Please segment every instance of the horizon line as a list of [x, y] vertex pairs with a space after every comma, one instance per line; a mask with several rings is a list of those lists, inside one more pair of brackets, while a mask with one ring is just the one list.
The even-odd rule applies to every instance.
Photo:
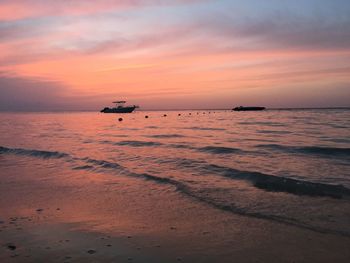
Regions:
[[[0, 113], [61, 113], [68, 112], [66, 113], [73, 112], [96, 112], [100, 113], [100, 110], [16, 110], [18, 111], [10, 110], [0, 110]], [[350, 110], [350, 106], [337, 106], [333, 107], [280, 107], [266, 107], [265, 111], [272, 110], [328, 110], [326, 109], [331, 110], [341, 109]], [[196, 109], [184, 108], [182, 109], [140, 109], [134, 112], [158, 111], [232, 111], [233, 108], [206, 108]]]

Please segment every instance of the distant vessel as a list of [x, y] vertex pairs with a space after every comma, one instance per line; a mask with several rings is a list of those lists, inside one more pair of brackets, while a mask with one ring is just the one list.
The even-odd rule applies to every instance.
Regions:
[[238, 106], [240, 107], [236, 107], [231, 110], [235, 111], [261, 111], [267, 109], [264, 107], [250, 107]]
[[135, 105], [131, 106], [125, 106], [123, 105], [127, 102], [125, 101], [115, 101], [116, 107], [111, 108], [107, 107], [106, 107], [99, 112], [106, 113], [130, 113], [134, 111], [134, 110], [139, 107]]

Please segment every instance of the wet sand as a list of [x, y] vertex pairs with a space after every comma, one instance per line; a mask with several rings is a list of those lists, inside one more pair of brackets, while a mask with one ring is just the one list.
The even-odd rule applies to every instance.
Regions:
[[92, 172], [72, 171], [46, 161], [33, 159], [25, 161], [15, 169], [11, 163], [19, 160], [3, 159], [0, 175], [0, 262], [350, 262], [350, 238], [331, 234], [325, 234], [267, 220], [237, 215], [227, 211], [220, 210], [182, 195], [171, 186], [159, 184], [145, 180]]

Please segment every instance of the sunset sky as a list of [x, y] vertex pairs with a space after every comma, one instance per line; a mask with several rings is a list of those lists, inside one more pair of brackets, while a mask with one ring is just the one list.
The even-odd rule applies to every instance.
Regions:
[[131, 104], [138, 104], [144, 109], [231, 108], [238, 105], [258, 105], [270, 107], [313, 107], [350, 106], [350, 0], [344, 0], [135, 0], [77, 1], [23, 0], [0, 0], [0, 111], [19, 110], [23, 111], [60, 110], [97, 110], [110, 105], [113, 100], [125, 99]]

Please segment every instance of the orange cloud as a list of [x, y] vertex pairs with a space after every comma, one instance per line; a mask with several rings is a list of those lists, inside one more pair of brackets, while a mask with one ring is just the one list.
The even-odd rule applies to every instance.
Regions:
[[[302, 19], [300, 23], [292, 16], [286, 16], [285, 21], [272, 19], [244, 20], [236, 24], [234, 16], [228, 18], [210, 14], [194, 17], [190, 16], [178, 17], [176, 12], [185, 12], [180, 7], [171, 18], [172, 10], [167, 7], [148, 8], [146, 13], [135, 9], [132, 13], [95, 16], [91, 14], [139, 6], [161, 4], [171, 5], [171, 1], [106, 1], [86, 4], [86, 1], [69, 1], [70, 5], [65, 2], [16, 1], [3, 1], [0, 11], [2, 21], [9, 20], [0, 24], [0, 70], [6, 72], [14, 72], [18, 78], [29, 79], [41, 86], [46, 86], [61, 90], [58, 96], [53, 96], [49, 99], [64, 101], [77, 101], [71, 105], [86, 106], [86, 101], [94, 109], [105, 100], [110, 101], [112, 97], [123, 97], [149, 108], [159, 104], [168, 107], [183, 107], [194, 103], [208, 107], [230, 107], [234, 104], [255, 104], [277, 105], [277, 93], [282, 104], [288, 104], [294, 97], [293, 104], [301, 96], [311, 101], [318, 96], [311, 93], [328, 94], [333, 88], [332, 103], [338, 100], [341, 105], [347, 104], [345, 87], [350, 84], [350, 50], [347, 46], [350, 40], [348, 28], [344, 27], [348, 20], [317, 24], [317, 19]], [[6, 83], [19, 81], [1, 76]], [[332, 39], [325, 41], [330, 30]], [[15, 21], [15, 19], [31, 18], [32, 19]], [[293, 23], [298, 24], [296, 28], [290, 27]], [[183, 4], [189, 1], [175, 1]], [[53, 82], [61, 85], [48, 85]], [[20, 83], [30, 83], [24, 80]], [[295, 90], [298, 94], [292, 95]]]

